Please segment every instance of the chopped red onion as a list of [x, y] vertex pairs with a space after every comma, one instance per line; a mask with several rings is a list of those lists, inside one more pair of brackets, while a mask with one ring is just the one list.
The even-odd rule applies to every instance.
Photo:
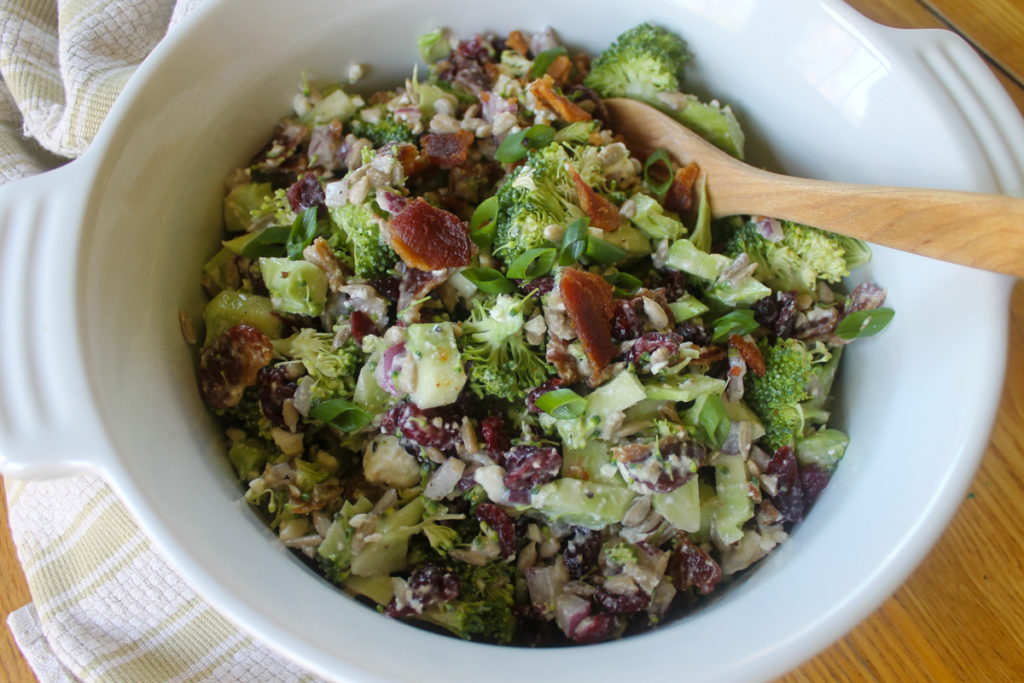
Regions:
[[771, 242], [780, 242], [784, 237], [784, 233], [780, 222], [776, 219], [763, 216], [759, 216], [754, 218], [758, 232], [762, 237]]
[[375, 371], [375, 377], [380, 387], [389, 393], [395, 396], [399, 396], [400, 394], [392, 379], [401, 368], [405, 358], [405, 347], [403, 342], [388, 348], [383, 353]]

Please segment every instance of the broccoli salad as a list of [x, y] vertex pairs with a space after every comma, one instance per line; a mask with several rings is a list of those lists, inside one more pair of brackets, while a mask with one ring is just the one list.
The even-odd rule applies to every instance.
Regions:
[[627, 31], [596, 59], [563, 45], [552, 30], [454, 38], [439, 30], [419, 38], [423, 65], [394, 90], [359, 94], [357, 64], [340, 84], [302, 80], [291, 115], [279, 120], [266, 147], [229, 178], [224, 204], [225, 241], [203, 268], [202, 283], [210, 295], [199, 345], [198, 381], [202, 399], [226, 427], [227, 455], [251, 503], [280, 538], [328, 580], [389, 616], [476, 641], [530, 645], [592, 643], [642, 631], [690, 611], [781, 543], [822, 493], [847, 446], [848, 436], [828, 424], [832, 385], [845, 344], [880, 331], [892, 316], [882, 289], [867, 282], [846, 291], [840, 281], [871, 256], [862, 242], [761, 215], [712, 221], [700, 168], [676, 163], [664, 150], [630, 149], [611, 126], [602, 97], [632, 97], [654, 105], [739, 157], [744, 137], [731, 108], [684, 93], [687, 44], [665, 29], [645, 23]]

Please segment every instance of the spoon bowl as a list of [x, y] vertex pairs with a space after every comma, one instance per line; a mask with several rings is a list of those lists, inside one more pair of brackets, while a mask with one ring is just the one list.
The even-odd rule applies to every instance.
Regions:
[[792, 177], [759, 169], [727, 154], [667, 115], [640, 101], [622, 98], [604, 99], [617, 131], [635, 148], [653, 150], [661, 147], [682, 164], [693, 162], [699, 167], [707, 189], [712, 216], [716, 218], [742, 214], [762, 215], [788, 220], [924, 256], [1019, 277], [1024, 276], [1024, 199], [1000, 195], [953, 191], [839, 183]]

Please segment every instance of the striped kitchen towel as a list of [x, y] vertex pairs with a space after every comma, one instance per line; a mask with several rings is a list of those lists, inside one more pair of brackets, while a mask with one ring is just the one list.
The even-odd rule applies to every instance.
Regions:
[[[54, 681], [298, 681], [317, 679], [255, 640], [214, 611], [173, 572], [107, 485], [97, 477], [78, 476], [46, 481], [6, 481], [10, 527], [34, 602], [10, 614], [8, 625], [31, 667], [43, 683]], [[44, 171], [82, 153], [133, 70], [164, 34], [202, 0], [0, 0], [0, 183]]]

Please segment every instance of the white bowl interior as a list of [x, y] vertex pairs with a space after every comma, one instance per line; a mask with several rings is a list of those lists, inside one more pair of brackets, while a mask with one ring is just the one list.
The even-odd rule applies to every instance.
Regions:
[[86, 222], [87, 263], [81, 281], [81, 320], [92, 382], [118, 457], [107, 473], [140, 520], [190, 582], [225, 613], [307, 664], [335, 676], [400, 680], [462, 680], [486, 671], [489, 680], [541, 679], [581, 662], [592, 680], [618, 678], [624, 655], [637, 676], [672, 670], [681, 653], [693, 678], [770, 676], [801, 661], [858, 621], [905, 577], [941, 530], [963, 492], [988, 433], [1001, 380], [1008, 284], [1003, 278], [884, 250], [859, 275], [888, 287], [897, 318], [883, 335], [851, 346], [841, 381], [838, 421], [852, 436], [852, 445], [833, 482], [791, 540], [739, 588], [699, 613], [645, 636], [583, 649], [528, 651], [463, 643], [393, 622], [357, 605], [303, 567], [247, 509], [222, 453], [219, 433], [198, 399], [192, 352], [182, 341], [177, 322], [179, 308], [200, 319], [204, 300], [198, 284], [201, 266], [218, 244], [223, 178], [262, 146], [278, 116], [286, 113], [300, 73], [339, 78], [351, 59], [372, 65], [368, 91], [407, 76], [416, 58], [415, 37], [440, 24], [459, 34], [554, 25], [569, 43], [597, 51], [622, 30], [647, 19], [676, 28], [692, 45], [692, 89], [733, 104], [746, 128], [753, 161], [824, 179], [990, 190], [1006, 184], [918, 57], [918, 42], [943, 44], [949, 37], [932, 34], [920, 39], [877, 29], [838, 4], [801, 1], [780, 6], [770, 0], [591, 3], [581, 16], [578, 4], [535, 1], [481, 5], [442, 0], [427, 4], [387, 0], [373, 4], [319, 0], [289, 4], [286, 18], [275, 0], [211, 1], [144, 66], [89, 154], [98, 171]]

